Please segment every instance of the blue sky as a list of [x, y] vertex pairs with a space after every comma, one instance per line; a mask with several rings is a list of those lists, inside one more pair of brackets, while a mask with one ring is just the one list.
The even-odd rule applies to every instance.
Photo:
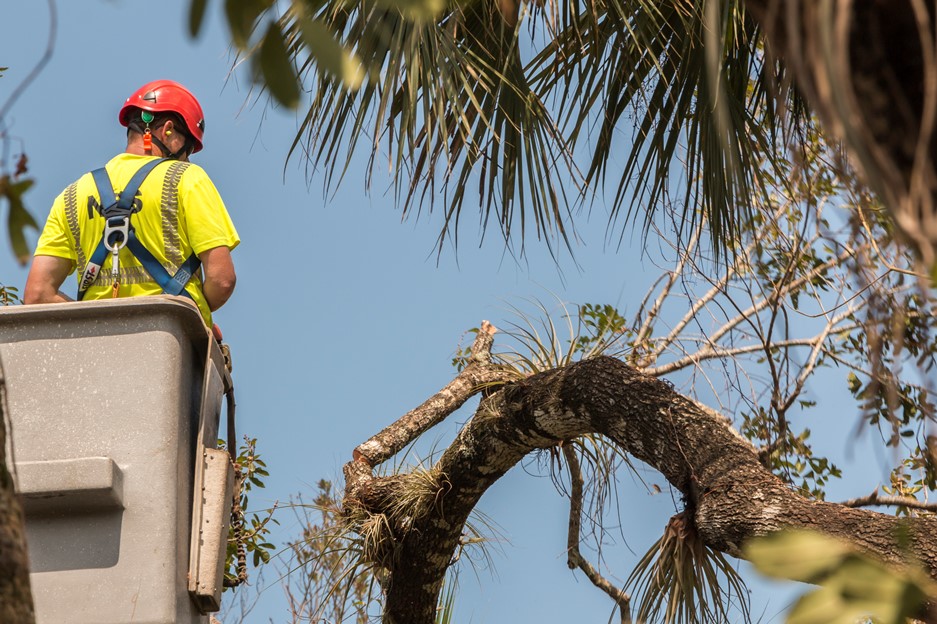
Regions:
[[[212, 3], [206, 33], [194, 43], [185, 35], [186, 3], [176, 0], [154, 3], [97, 0], [59, 3], [59, 28], [53, 59], [6, 119], [11, 134], [22, 141], [37, 185], [26, 195], [28, 206], [40, 222], [59, 191], [81, 174], [102, 164], [124, 147], [124, 133], [115, 120], [122, 101], [142, 83], [159, 78], [177, 79], [197, 94], [206, 112], [205, 150], [193, 159], [207, 170], [224, 197], [243, 241], [234, 254], [239, 280], [235, 296], [216, 316], [233, 351], [240, 432], [259, 438], [259, 449], [272, 470], [266, 491], [252, 497], [252, 504], [284, 503], [322, 478], [336, 479], [354, 447], [441, 388], [454, 374], [450, 361], [455, 349], [471, 342], [465, 331], [489, 318], [496, 326], [513, 317], [508, 308], [528, 300], [611, 303], [632, 311], [659, 270], [641, 257], [639, 236], [626, 236], [622, 249], [604, 247], [605, 213], [600, 203], [578, 222], [584, 243], [575, 249], [578, 269], [566, 256], [558, 267], [534, 240], [522, 264], [504, 253], [495, 234], [480, 247], [470, 214], [457, 257], [450, 248], [437, 260], [434, 247], [440, 221], [437, 215], [402, 223], [385, 179], [378, 179], [369, 195], [364, 192], [363, 158], [355, 161], [343, 186], [326, 201], [318, 174], [307, 180], [301, 162], [283, 163], [298, 123], [295, 115], [252, 100], [245, 67], [234, 70], [220, 13], [222, 2]], [[565, 565], [566, 504], [536, 464], [529, 470], [518, 467], [483, 497], [481, 509], [497, 523], [505, 540], [495, 558], [495, 571], [463, 569], [456, 621], [493, 624], [526, 623], [605, 622], [613, 610], [607, 598]], [[668, 492], [653, 496], [627, 474], [621, 479], [619, 544], [605, 555], [619, 581], [626, 577], [634, 560], [660, 535], [667, 518], [678, 510]], [[47, 4], [33, 1], [9, 8], [0, 28], [0, 66], [11, 66], [0, 84], [1, 103], [43, 54], [48, 25]], [[265, 572], [268, 585], [247, 622], [288, 622], [276, 569]], [[789, 600], [790, 590], [754, 580], [755, 612], [774, 622]], [[0, 283], [22, 287], [26, 272], [14, 265], [5, 237], [0, 244]], [[882, 473], [873, 465], [855, 485], [834, 485], [835, 498], [869, 493]], [[298, 533], [293, 514], [286, 510], [274, 537], [280, 543]], [[458, 425], [456, 421], [430, 433], [426, 447], [444, 445]], [[850, 468], [843, 437], [830, 433], [838, 441], [831, 449]], [[847, 423], [856, 416], [853, 404], [832, 406]], [[646, 480], [664, 485], [656, 473], [645, 471]], [[466, 410], [451, 420], [462, 422], [471, 415]]]

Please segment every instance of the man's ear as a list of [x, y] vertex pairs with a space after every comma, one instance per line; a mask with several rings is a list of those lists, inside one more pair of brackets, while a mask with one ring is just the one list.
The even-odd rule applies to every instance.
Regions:
[[163, 125], [162, 129], [165, 136], [171, 136], [175, 129], [174, 123], [171, 119], [166, 121]]

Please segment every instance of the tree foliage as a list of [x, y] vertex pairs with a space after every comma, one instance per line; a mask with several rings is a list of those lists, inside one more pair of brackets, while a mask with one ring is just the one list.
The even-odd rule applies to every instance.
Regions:
[[927, 616], [927, 621], [933, 621], [934, 611], [927, 606], [937, 595], [937, 585], [927, 573], [914, 563], [898, 566], [890, 566], [861, 552], [847, 542], [836, 540], [814, 532], [779, 532], [752, 542], [748, 547], [748, 556], [762, 573], [779, 578], [793, 578], [819, 586], [799, 599], [788, 614], [788, 624], [853, 624], [873, 618], [875, 622], [883, 624], [903, 624]]
[[[271, 554], [275, 551], [275, 546], [268, 542], [271, 524], [279, 524], [273, 516], [277, 506], [276, 502], [270, 509], [259, 512], [249, 504], [249, 495], [254, 488], [262, 489], [269, 474], [256, 448], [258, 439], [245, 436], [234, 463], [236, 488], [227, 543], [226, 558], [224, 569], [224, 590], [238, 586], [248, 581], [248, 557], [253, 568], [257, 569], [270, 561]], [[218, 448], [224, 450], [227, 445], [226, 441], [219, 440]]]
[[28, 159], [25, 153], [19, 153], [14, 160], [11, 156], [11, 140], [5, 127], [3, 114], [7, 107], [0, 107], [0, 206], [6, 205], [7, 219], [6, 226], [11, 248], [17, 260], [21, 265], [26, 263], [30, 255], [30, 251], [26, 242], [25, 233], [27, 229], [38, 229], [38, 225], [25, 206], [23, 196], [36, 182], [28, 175]]
[[[574, 213], [608, 190], [611, 239], [636, 219], [647, 229], [664, 204], [679, 205], [681, 234], [705, 218], [715, 245], [735, 238], [765, 188], [764, 167], [755, 167], [754, 154], [767, 153], [776, 170], [776, 156], [803, 147], [807, 105], [822, 119], [830, 136], [842, 140], [868, 186], [877, 193], [904, 239], [935, 278], [937, 274], [937, 168], [937, 99], [933, 95], [935, 32], [933, 6], [919, 0], [877, 3], [758, 0], [648, 2], [644, 0], [450, 2], [431, 0], [292, 1], [230, 0], [225, 6], [238, 49], [253, 57], [254, 74], [280, 103], [295, 107], [305, 91], [310, 102], [290, 153], [327, 172], [328, 185], [340, 182], [356, 149], [370, 151], [369, 185], [377, 164], [386, 158], [399, 202], [407, 214], [430, 210], [439, 202], [444, 216], [440, 244], [457, 235], [464, 202], [480, 196], [482, 230], [496, 225], [509, 246], [531, 232], [551, 246], [575, 241]], [[205, 1], [193, 2], [193, 17], [204, 12]]]
[[[821, 368], [840, 369], [868, 424], [898, 456], [890, 483], [839, 508], [889, 504], [911, 521], [930, 517], [926, 493], [934, 489], [933, 387], [927, 378], [935, 357], [933, 306], [924, 273], [894, 242], [900, 237], [930, 269], [933, 264], [933, 102], [915, 88], [928, 74], [932, 10], [910, 0], [896, 8], [849, 3], [745, 2], [453, 3], [412, 13], [411, 3], [292, 1], [278, 14], [253, 4], [239, 44], [278, 101], [293, 107], [304, 90], [310, 99], [290, 154], [326, 172], [327, 186], [342, 182], [356, 149], [371, 153], [367, 182], [385, 158], [405, 215], [442, 205], [441, 247], [451, 237], [457, 244], [464, 203], [480, 198], [482, 231], [496, 226], [509, 248], [533, 233], [551, 248], [575, 243], [575, 209], [610, 190], [610, 240], [638, 217], [648, 236], [662, 227], [675, 234], [674, 266], [632, 316], [604, 304], [587, 304], [563, 319], [570, 333], [564, 341], [553, 314], [509, 328], [517, 348], [491, 355], [500, 378], [478, 381], [476, 347], [456, 355], [459, 376], [442, 393], [359, 447], [346, 473], [347, 540], [385, 526], [378, 550], [361, 549], [356, 566], [376, 576], [385, 595], [385, 617], [397, 618], [407, 547], [410, 529], [427, 509], [384, 507], [372, 494], [386, 485], [390, 499], [408, 491], [409, 475], [365, 475], [393, 455], [451, 410], [411, 422], [423, 408], [472, 379], [485, 394], [469, 432], [494, 399], [536, 379], [610, 353], [647, 376], [669, 376], [686, 395], [716, 401], [754, 448], [760, 463], [807, 501], [822, 501], [828, 481], [842, 476], [840, 469], [818, 451], [801, 415], [816, 409], [818, 397], [805, 395], [806, 381]], [[699, 586], [714, 583], [712, 546], [738, 556], [738, 547], [707, 534], [694, 547], [703, 499], [693, 484], [671, 481], [687, 505], [647, 561], [652, 577], [635, 576], [640, 615], [691, 621], [699, 614], [732, 595]], [[628, 463], [614, 444], [592, 434], [558, 442], [567, 458], [571, 501], [570, 562], [616, 602], [626, 620], [633, 600], [624, 589], [615, 587], [579, 553], [580, 457], [584, 459], [599, 508], [615, 466]], [[850, 593], [857, 578], [894, 578], [842, 556], [822, 592], [803, 601], [808, 607]], [[872, 196], [838, 155], [820, 142], [801, 91], [831, 133], [844, 141]], [[930, 591], [911, 582], [894, 585], [915, 609]], [[431, 470], [433, 483], [445, 483], [447, 463], [451, 448]], [[897, 70], [896, 51], [908, 41], [909, 63]], [[878, 555], [899, 559], [907, 554], [895, 543]], [[899, 75], [909, 77], [890, 99], [887, 87]], [[708, 261], [727, 261], [723, 274], [707, 272]], [[851, 212], [832, 216], [828, 204], [847, 203]], [[286, 57], [271, 41], [275, 31], [286, 45]], [[670, 588], [652, 580], [668, 574], [675, 582]], [[332, 593], [349, 580], [326, 583]], [[890, 620], [912, 612], [879, 613]]]
[[[724, 555], [750, 557], [775, 575], [798, 576], [757, 546], [744, 550], [712, 529], [749, 521], [732, 515], [711, 522], [712, 505], [724, 513], [726, 505], [712, 501], [744, 483], [714, 486], [695, 468], [674, 467], [692, 458], [705, 433], [685, 431], [652, 449], [594, 432], [551, 440], [540, 422], [534, 428], [518, 406], [525, 391], [551, 379], [547, 396], [595, 382], [581, 393], [601, 404], [609, 389], [586, 375], [564, 384], [562, 375], [594, 360], [599, 371], [610, 356], [645, 378], [668, 380], [655, 390], [673, 398], [674, 413], [688, 396], [715, 405], [700, 410], [744, 442], [761, 470], [779, 479], [780, 490], [796, 496], [754, 523], [768, 533], [822, 510], [828, 519], [812, 528], [833, 533], [846, 513], [850, 529], [839, 536], [862, 543], [860, 550], [830, 548], [835, 560], [813, 579], [824, 587], [791, 613], [792, 621], [812, 622], [845, 603], [891, 621], [915, 611], [933, 595], [926, 577], [937, 569], [927, 553], [928, 572], [894, 572], [915, 539], [895, 533], [890, 545], [873, 547], [860, 536], [862, 523], [873, 524], [888, 516], [866, 512], [854, 516], [860, 507], [890, 506], [911, 533], [933, 521], [934, 459], [932, 370], [937, 356], [937, 319], [912, 257], [895, 238], [885, 211], [812, 127], [799, 161], [781, 161], [784, 177], [767, 167], [765, 201], [741, 236], [731, 262], [714, 275], [703, 223], [680, 244], [662, 231], [671, 266], [631, 311], [598, 302], [569, 307], [535, 304], [533, 312], [519, 308], [513, 321], [506, 321], [486, 365], [479, 346], [496, 338], [490, 326], [477, 327], [473, 347], [458, 350], [453, 360], [458, 375], [445, 389], [357, 448], [348, 467], [340, 538], [329, 532], [331, 543], [363, 542], [373, 546], [343, 552], [342, 574], [324, 578], [321, 525], [308, 523], [290, 586], [310, 604], [323, 604], [323, 596], [353, 596], [352, 583], [378, 583], [386, 621], [395, 621], [395, 594], [415, 571], [402, 561], [414, 555], [413, 539], [425, 550], [439, 544], [426, 541], [438, 507], [449, 521], [468, 490], [484, 487], [463, 476], [457, 458], [467, 445], [481, 458], [486, 445], [482, 433], [524, 440], [535, 437], [548, 452], [558, 490], [570, 499], [568, 563], [610, 597], [626, 621], [717, 621], [747, 617], [746, 590]], [[651, 463], [665, 475], [683, 505], [622, 588], [609, 582], [616, 572], [589, 562], [586, 552], [601, 552], [609, 535], [604, 528], [617, 473], [630, 470], [637, 459]], [[809, 381], [819, 374], [853, 396], [865, 429], [878, 435], [895, 459], [890, 482], [870, 485], [874, 495], [834, 504], [824, 502], [829, 481], [843, 476], [822, 442], [811, 436], [809, 421], [827, 408], [825, 393], [809, 392]], [[448, 449], [409, 468], [400, 460], [387, 472], [377, 468], [475, 394], [482, 395], [474, 416]], [[474, 530], [450, 542], [455, 552], [485, 547]], [[880, 592], [862, 596], [854, 589], [862, 582], [879, 583]], [[492, 468], [479, 467], [476, 477], [488, 483]], [[632, 401], [652, 403], [635, 388]], [[491, 432], [489, 423], [503, 422], [505, 431]], [[461, 558], [441, 547], [453, 566]], [[679, 228], [682, 215], [676, 213], [670, 232]], [[660, 412], [650, 409], [649, 420], [660, 421]], [[796, 500], [797, 514], [782, 507]], [[324, 612], [312, 610], [303, 617], [323, 617]], [[901, 609], [881, 612], [882, 604]]]

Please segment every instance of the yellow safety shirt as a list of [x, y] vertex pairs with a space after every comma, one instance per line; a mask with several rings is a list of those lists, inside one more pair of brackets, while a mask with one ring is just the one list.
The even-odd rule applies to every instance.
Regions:
[[[197, 255], [207, 250], [223, 246], [233, 250], [240, 240], [219, 193], [203, 169], [192, 163], [168, 161], [157, 166], [146, 178], [137, 192], [131, 222], [140, 241], [172, 275], [193, 252]], [[89, 259], [101, 240], [105, 225], [96, 186], [90, 172], [68, 186], [56, 199], [39, 240], [35, 254], [70, 259], [79, 281]], [[125, 245], [119, 252], [119, 297], [161, 294], [162, 290]], [[105, 167], [117, 197], [137, 170], [154, 157], [123, 153], [110, 160]], [[84, 298], [88, 300], [110, 298], [112, 294], [111, 258], [110, 253]], [[198, 306], [207, 325], [212, 325], [211, 313], [203, 293], [200, 271], [187, 283], [186, 290]]]

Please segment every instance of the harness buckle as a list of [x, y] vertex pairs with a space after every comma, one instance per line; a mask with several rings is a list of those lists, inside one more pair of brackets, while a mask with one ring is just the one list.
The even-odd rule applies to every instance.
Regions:
[[130, 221], [128, 216], [122, 217], [114, 217], [107, 219], [104, 230], [103, 239], [105, 248], [113, 254], [116, 255], [121, 248], [126, 244], [129, 237], [129, 231]]
[[104, 246], [112, 255], [112, 262], [111, 271], [113, 282], [113, 286], [112, 297], [118, 297], [119, 281], [119, 252], [127, 243], [129, 236], [129, 229], [130, 223], [129, 216], [122, 217], [110, 217], [106, 222], [103, 237]]

